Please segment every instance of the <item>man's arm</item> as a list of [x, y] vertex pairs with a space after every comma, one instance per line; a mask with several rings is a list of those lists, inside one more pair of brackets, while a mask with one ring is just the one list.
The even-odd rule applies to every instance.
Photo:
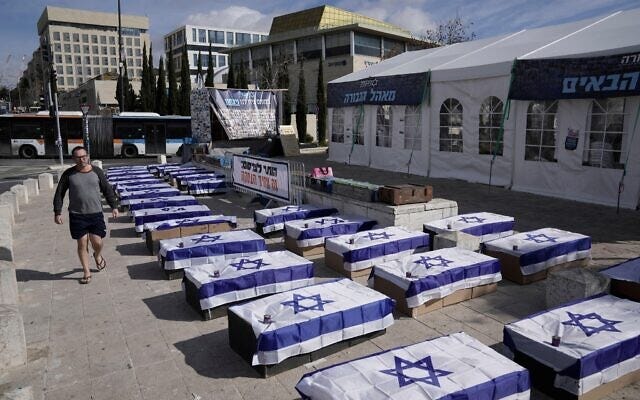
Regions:
[[99, 177], [99, 183], [100, 189], [110, 207], [114, 210], [117, 210], [117, 200], [115, 194], [104, 173], [102, 169], [94, 166], [93, 169]]
[[63, 206], [63, 200], [67, 190], [69, 186], [69, 169], [62, 174], [62, 175], [56, 189], [53, 200], [53, 206], [55, 216], [61, 215]]

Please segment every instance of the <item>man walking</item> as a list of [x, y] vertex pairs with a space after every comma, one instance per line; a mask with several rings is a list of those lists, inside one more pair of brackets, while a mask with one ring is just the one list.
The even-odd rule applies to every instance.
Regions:
[[98, 272], [106, 268], [106, 261], [102, 255], [103, 243], [102, 239], [106, 236], [106, 227], [102, 207], [101, 192], [112, 209], [112, 215], [115, 219], [118, 215], [115, 195], [105, 176], [103, 171], [99, 168], [90, 164], [86, 148], [77, 145], [71, 152], [76, 165], [63, 172], [57, 187], [53, 201], [55, 224], [63, 224], [62, 212], [63, 202], [66, 191], [69, 190], [69, 225], [72, 238], [77, 241], [77, 251], [84, 273], [79, 282], [87, 285], [91, 279], [91, 273], [89, 266], [88, 244], [90, 242], [94, 252], [93, 254]]

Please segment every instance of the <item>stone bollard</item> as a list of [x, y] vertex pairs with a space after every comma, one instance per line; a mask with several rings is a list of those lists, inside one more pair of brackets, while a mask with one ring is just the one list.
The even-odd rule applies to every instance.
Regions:
[[15, 224], [15, 219], [14, 215], [13, 208], [10, 204], [4, 204], [0, 203], [0, 220], [4, 220], [9, 221], [12, 226]]
[[0, 260], [12, 261], [14, 260], [13, 249], [13, 245], [12, 224], [10, 220], [4, 219], [0, 219]]
[[580, 299], [607, 291], [610, 283], [610, 279], [602, 275], [589, 269], [577, 267], [577, 268], [563, 269], [549, 272], [546, 282], [546, 302], [547, 308], [555, 307], [573, 300]]
[[103, 164], [101, 160], [92, 160], [91, 163], [92, 165], [97, 167], [101, 169], [103, 168]]
[[28, 196], [30, 197], [39, 195], [39, 193], [38, 180], [32, 178], [28, 178], [30, 179], [23, 180], [22, 184], [24, 185], [27, 190]]
[[436, 250], [455, 247], [477, 252], [480, 250], [480, 238], [463, 232], [455, 231], [457, 232], [447, 232], [436, 235], [434, 239], [433, 249]]
[[53, 175], [49, 173], [43, 173], [39, 175], [38, 176], [39, 189], [42, 191], [46, 191], [53, 190], [54, 186]]
[[23, 320], [17, 305], [0, 304], [0, 350], [0, 371], [5, 371], [9, 368], [25, 365], [27, 361], [26, 341]]
[[167, 162], [167, 156], [165, 155], [158, 155], [157, 158], [157, 163], [162, 164], [166, 164]]
[[18, 291], [16, 274], [12, 264], [8, 262], [0, 261], [0, 304], [18, 304]]
[[4, 193], [0, 194], [0, 204], [7, 205], [11, 207], [14, 217], [18, 215], [20, 211], [19, 209], [18, 198], [15, 193], [9, 191]]
[[9, 387], [5, 393], [1, 397], [0, 395], [0, 400], [33, 400], [33, 391], [31, 386], [16, 386], [14, 387]]
[[29, 200], [28, 199], [28, 193], [26, 187], [23, 185], [15, 185], [10, 188], [11, 192], [15, 193], [18, 199], [18, 203], [22, 205], [23, 204], [28, 204]]

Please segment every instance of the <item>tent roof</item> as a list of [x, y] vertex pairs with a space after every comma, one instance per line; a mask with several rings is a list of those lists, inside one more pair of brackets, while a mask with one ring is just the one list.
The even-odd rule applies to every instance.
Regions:
[[510, 34], [455, 44], [442, 47], [403, 53], [397, 56], [367, 68], [344, 76], [329, 83], [337, 83], [355, 81], [369, 77], [399, 75], [425, 72], [431, 69], [431, 81], [444, 81], [481, 78], [509, 75], [513, 59], [559, 58], [601, 56], [640, 51], [640, 24], [636, 24], [640, 17], [640, 8], [624, 11], [619, 11], [609, 15], [563, 24], [521, 31]]

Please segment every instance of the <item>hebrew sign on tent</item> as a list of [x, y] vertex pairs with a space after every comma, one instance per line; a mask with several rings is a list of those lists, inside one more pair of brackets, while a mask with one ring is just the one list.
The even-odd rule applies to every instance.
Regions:
[[231, 89], [209, 89], [209, 93], [212, 109], [228, 136], [229, 140], [253, 138], [263, 138], [270, 132], [276, 132], [276, 121], [277, 101], [275, 93], [268, 91], [238, 90]]

